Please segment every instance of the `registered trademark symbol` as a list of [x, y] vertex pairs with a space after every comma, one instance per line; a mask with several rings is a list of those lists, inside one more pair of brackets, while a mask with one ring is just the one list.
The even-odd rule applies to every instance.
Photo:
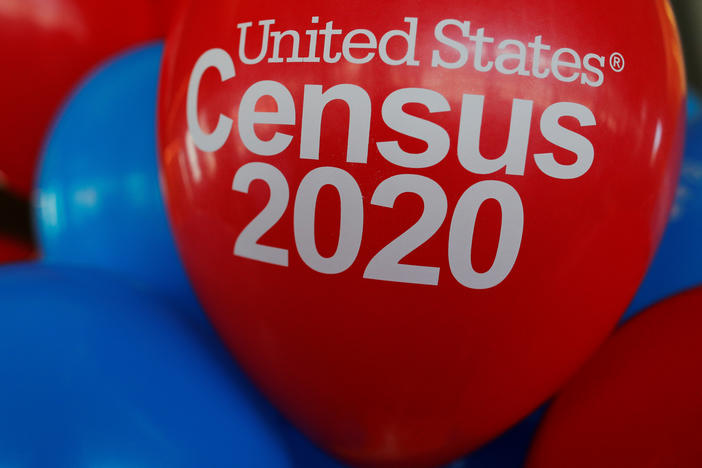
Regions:
[[624, 69], [625, 65], [625, 61], [623, 56], [621, 53], [615, 52], [610, 56], [609, 63], [611, 68], [616, 72], [620, 72]]

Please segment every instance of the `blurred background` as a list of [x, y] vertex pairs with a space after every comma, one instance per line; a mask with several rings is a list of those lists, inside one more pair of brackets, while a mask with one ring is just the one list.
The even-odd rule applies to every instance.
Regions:
[[702, 27], [702, 2], [698, 0], [673, 0], [672, 3], [676, 13], [684, 47], [689, 83], [693, 88], [698, 89], [702, 88]]

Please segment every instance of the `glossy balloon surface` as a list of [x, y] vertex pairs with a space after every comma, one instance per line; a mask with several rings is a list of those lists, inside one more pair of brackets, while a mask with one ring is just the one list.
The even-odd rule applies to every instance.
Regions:
[[55, 113], [70, 91], [87, 72], [105, 58], [129, 46], [162, 36], [157, 7], [151, 1], [133, 0], [110, 2], [87, 0], [3, 0], [0, 4], [0, 59], [4, 71], [0, 76], [0, 100], [3, 110], [0, 120], [0, 137], [3, 142], [3, 150], [0, 156], [0, 183], [21, 195], [28, 196], [35, 178], [35, 168], [45, 134]]
[[702, 326], [702, 290], [697, 289], [670, 299], [642, 312], [613, 336], [567, 386], [551, 406], [537, 435], [527, 468], [594, 467], [610, 468], [637, 467], [662, 468], [666, 467], [689, 468], [702, 466], [702, 450], [700, 444], [700, 417], [702, 413], [702, 376], [697, 370], [702, 348], [700, 333]]
[[[635, 291], [664, 229], [677, 181], [684, 129], [685, 85], [681, 51], [671, 9], [666, 1], [591, 1], [586, 4], [553, 0], [486, 2], [371, 2], [248, 2], [186, 2], [167, 40], [160, 92], [161, 165], [170, 215], [188, 273], [213, 323], [246, 370], [283, 412], [315, 441], [351, 465], [425, 467], [445, 463], [479, 446], [528, 414], [557, 389], [598, 346], [615, 325]], [[413, 231], [386, 247], [414, 225]]]
[[194, 296], [177, 252], [167, 218], [158, 180], [156, 133], [156, 97], [162, 48], [159, 42], [126, 52], [102, 66], [79, 86], [61, 113], [50, 135], [43, 154], [35, 197], [35, 220], [44, 261], [51, 263], [81, 265], [113, 271], [149, 285], [182, 301], [195, 303]]
[[0, 466], [73, 468], [104, 467], [241, 467], [286, 468], [292, 465], [274, 424], [268, 421], [254, 393], [236, 374], [224, 349], [210, 336], [194, 330], [169, 304], [109, 274], [81, 269], [35, 265], [0, 267], [0, 398]]
[[628, 319], [657, 302], [693, 287], [702, 284], [702, 250], [699, 245], [702, 237], [702, 123], [697, 121], [688, 127], [685, 151], [676, 198], [664, 236], [643, 282], [624, 318]]

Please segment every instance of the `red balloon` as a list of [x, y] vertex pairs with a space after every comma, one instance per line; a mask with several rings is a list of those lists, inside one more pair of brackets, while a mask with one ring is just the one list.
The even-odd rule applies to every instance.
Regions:
[[161, 29], [165, 35], [173, 21], [176, 11], [180, 10], [179, 5], [182, 0], [148, 0], [154, 7], [158, 13], [158, 19]]
[[626, 325], [609, 340], [569, 384], [551, 406], [534, 443], [528, 464], [529, 468], [598, 467], [696, 468], [702, 466], [702, 429], [699, 424], [702, 413], [702, 375], [699, 371], [699, 360], [702, 355], [702, 314], [702, 289], [696, 289], [656, 305]]
[[328, 450], [357, 467], [430, 467], [473, 449], [517, 421], [553, 393], [597, 347], [614, 326], [635, 291], [663, 229], [676, 184], [683, 136], [685, 86], [681, 50], [671, 9], [666, 0], [564, 2], [557, 0], [486, 2], [425, 1], [347, 2], [254, 2], [217, 0], [185, 3], [167, 40], [160, 95], [160, 136], [162, 172], [172, 224], [191, 279], [219, 333], [255, 381], [292, 421]]
[[0, 137], [4, 144], [0, 156], [0, 183], [20, 195], [29, 195], [33, 184], [35, 167], [44, 135], [59, 105], [81, 77], [100, 61], [128, 46], [163, 36], [156, 4], [146, 0], [128, 0], [117, 2], [86, 0], [0, 0], [0, 45], [0, 62], [4, 71], [0, 76], [0, 100], [3, 110], [0, 119]]

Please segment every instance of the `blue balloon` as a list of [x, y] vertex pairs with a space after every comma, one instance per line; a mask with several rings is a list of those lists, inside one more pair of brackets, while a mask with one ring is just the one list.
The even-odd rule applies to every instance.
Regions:
[[288, 468], [292, 466], [275, 418], [270, 417], [270, 410], [240, 376], [222, 347], [209, 335], [188, 325], [186, 318], [173, 313], [169, 304], [145, 290], [138, 290], [114, 275], [80, 268], [29, 264], [0, 268], [0, 436], [0, 466], [29, 468], [160, 467], [178, 468], [231, 467]]
[[35, 222], [44, 260], [49, 263], [90, 266], [123, 274], [168, 293], [181, 302], [196, 303], [174, 243], [159, 186], [156, 135], [156, 109], [158, 78], [163, 46], [158, 42], [130, 51], [103, 65], [79, 86], [60, 113], [44, 147], [35, 197]]
[[702, 120], [688, 127], [685, 153], [676, 198], [664, 236], [657, 252], [644, 280], [622, 320], [627, 320], [646, 308], [672, 295], [702, 284], [702, 247], [700, 243], [702, 236]]

